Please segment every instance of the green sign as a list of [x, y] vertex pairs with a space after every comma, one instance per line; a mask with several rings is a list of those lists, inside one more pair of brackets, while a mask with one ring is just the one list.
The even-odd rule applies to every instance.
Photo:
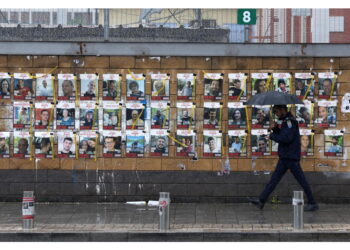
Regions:
[[255, 25], [256, 23], [256, 9], [238, 9], [237, 14], [237, 24], [250, 25]]

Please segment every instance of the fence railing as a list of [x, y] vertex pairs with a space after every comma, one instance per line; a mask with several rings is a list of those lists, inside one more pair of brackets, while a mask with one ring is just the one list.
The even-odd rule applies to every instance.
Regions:
[[[346, 26], [350, 17], [350, 9], [256, 9], [256, 24], [248, 25], [237, 24], [238, 9], [168, 9], [160, 8], [158, 9], [108, 9], [109, 15], [108, 24], [110, 29], [132, 28], [145, 27], [148, 33], [153, 28], [176, 28], [186, 30], [193, 30], [204, 29], [209, 31], [221, 29], [229, 32], [225, 39], [217, 39], [221, 42], [239, 43], [350, 43], [350, 28]], [[83, 8], [79, 9], [0, 9], [0, 26], [5, 29], [18, 27], [27, 28], [40, 26], [42, 28], [55, 28], [59, 26], [63, 28], [81, 27], [92, 28], [105, 27], [104, 9]], [[175, 41], [174, 37], [160, 37], [161, 40]], [[101, 34], [100, 38], [104, 39], [105, 35]], [[88, 36], [83, 39], [89, 40]], [[90, 39], [95, 40], [96, 36]]]

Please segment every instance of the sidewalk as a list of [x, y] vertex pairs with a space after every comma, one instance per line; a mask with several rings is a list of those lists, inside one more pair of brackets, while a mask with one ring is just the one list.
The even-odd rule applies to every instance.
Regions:
[[170, 213], [170, 220], [171, 224], [170, 231], [166, 233], [159, 233], [158, 226], [159, 220], [158, 207], [128, 205], [120, 203], [36, 203], [35, 229], [31, 230], [22, 230], [21, 203], [0, 203], [0, 241], [350, 241], [350, 209], [349, 205], [329, 204], [320, 204], [320, 211], [304, 213], [304, 230], [294, 231], [292, 227], [293, 210], [292, 205], [284, 204], [273, 205], [268, 203], [262, 211], [247, 203], [224, 203], [215, 204], [191, 203], [171, 204]]

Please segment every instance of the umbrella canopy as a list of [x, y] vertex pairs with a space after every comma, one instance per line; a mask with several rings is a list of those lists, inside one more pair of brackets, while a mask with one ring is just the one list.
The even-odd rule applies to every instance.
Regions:
[[282, 93], [283, 92], [273, 91], [269, 91], [267, 92], [255, 95], [249, 100], [248, 99], [247, 105], [278, 105], [297, 104], [304, 104], [299, 98], [294, 95]]

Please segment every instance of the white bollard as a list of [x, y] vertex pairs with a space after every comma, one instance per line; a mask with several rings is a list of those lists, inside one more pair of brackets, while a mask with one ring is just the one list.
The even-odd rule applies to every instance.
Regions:
[[33, 229], [34, 227], [34, 217], [35, 213], [34, 200], [34, 192], [32, 191], [24, 191], [22, 205], [22, 215], [23, 225], [23, 229]]
[[293, 227], [296, 231], [297, 230], [303, 229], [304, 224], [303, 219], [303, 210], [304, 202], [303, 195], [303, 191], [294, 191], [293, 194], [293, 204], [294, 210], [293, 223]]
[[160, 218], [159, 219], [159, 230], [162, 232], [168, 231], [170, 228], [170, 221], [169, 217], [170, 211], [170, 193], [168, 192], [160, 192], [159, 205], [159, 214]]

